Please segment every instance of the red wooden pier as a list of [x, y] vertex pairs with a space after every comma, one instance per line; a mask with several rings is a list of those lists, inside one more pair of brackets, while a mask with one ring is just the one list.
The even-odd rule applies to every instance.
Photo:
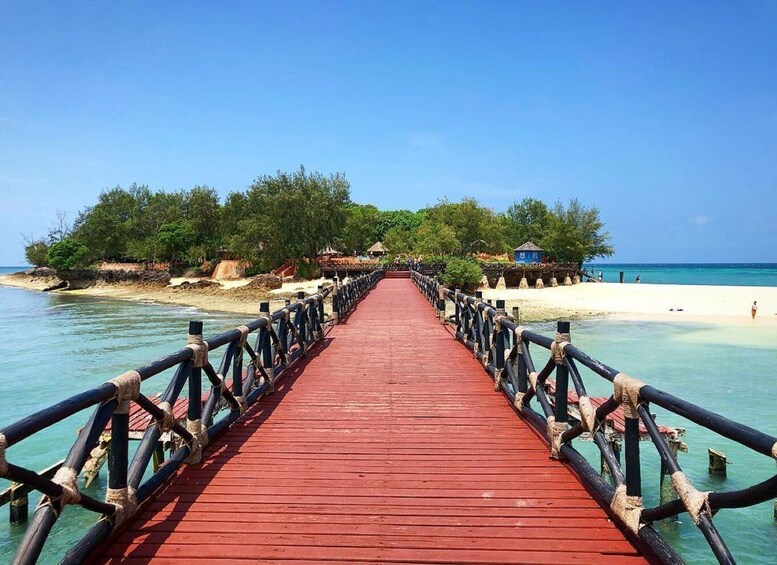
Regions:
[[547, 447], [515, 413], [470, 353], [454, 340], [409, 278], [389, 277], [380, 282], [343, 324], [335, 325], [322, 344], [278, 384], [277, 392], [254, 405], [241, 419], [209, 446], [201, 464], [185, 466], [103, 551], [108, 562], [169, 562], [257, 560], [300, 563], [637, 563], [645, 560], [562, 462], [549, 459]]

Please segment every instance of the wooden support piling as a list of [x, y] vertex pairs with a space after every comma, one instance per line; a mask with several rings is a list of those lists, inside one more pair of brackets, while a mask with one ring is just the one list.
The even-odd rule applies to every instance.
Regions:
[[720, 478], [726, 478], [727, 474], [727, 456], [723, 453], [717, 450], [708, 447], [708, 452], [709, 462], [708, 471], [710, 475]]

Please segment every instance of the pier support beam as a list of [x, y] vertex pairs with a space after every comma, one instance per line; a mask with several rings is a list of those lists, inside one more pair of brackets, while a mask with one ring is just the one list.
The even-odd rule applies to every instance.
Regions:
[[712, 448], [708, 448], [709, 464], [708, 471], [710, 475], [720, 478], [726, 478], [727, 474], [727, 458], [725, 454]]

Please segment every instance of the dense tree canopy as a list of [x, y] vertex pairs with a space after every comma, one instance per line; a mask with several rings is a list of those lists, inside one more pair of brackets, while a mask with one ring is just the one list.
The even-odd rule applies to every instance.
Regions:
[[304, 271], [322, 249], [332, 246], [347, 254], [363, 254], [375, 241], [382, 241], [390, 254], [441, 255], [465, 257], [481, 251], [496, 255], [506, 253], [529, 240], [544, 248], [549, 261], [579, 263], [614, 253], [598, 211], [573, 198], [568, 205], [558, 202], [551, 207], [536, 198], [525, 198], [499, 213], [468, 197], [454, 203], [445, 199], [423, 210], [384, 210], [350, 201], [350, 185], [343, 174], [309, 173], [302, 165], [297, 171], [260, 176], [246, 190], [229, 193], [222, 204], [215, 190], [204, 185], [174, 192], [152, 191], [148, 186], [134, 184], [127, 188], [115, 187], [101, 193], [96, 204], [80, 212], [71, 230], [62, 212], [44, 240], [26, 236], [25, 252], [29, 262], [36, 265], [48, 264], [54, 243], [70, 241], [66, 250], [81, 263], [103, 260], [112, 261], [170, 262], [175, 265], [194, 266], [219, 258], [223, 252], [252, 263], [256, 270], [268, 270], [290, 260], [296, 262]]

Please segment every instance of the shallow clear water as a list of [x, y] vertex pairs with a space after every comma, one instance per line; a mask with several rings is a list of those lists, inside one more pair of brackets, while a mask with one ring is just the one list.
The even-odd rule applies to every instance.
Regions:
[[[20, 290], [0, 286], [0, 327], [4, 328], [0, 349], [0, 428], [73, 394], [84, 390], [185, 346], [189, 319], [203, 320], [206, 334], [215, 334], [246, 320], [238, 315], [205, 313], [192, 308], [174, 307]], [[89, 417], [91, 410], [86, 410], [9, 449], [9, 461], [38, 471], [64, 458], [75, 439], [77, 431]], [[96, 518], [94, 514], [72, 506], [67, 508], [48, 541], [41, 562], [57, 562], [65, 549], [82, 536]], [[8, 526], [7, 506], [0, 508], [0, 562], [8, 562], [25, 526]], [[143, 383], [144, 393], [162, 392], [173, 375], [170, 370]], [[107, 471], [104, 467], [99, 479], [86, 491], [96, 497], [103, 498]], [[40, 497], [30, 495], [30, 516]], [[0, 489], [8, 488], [9, 482], [0, 479]]]
[[[17, 290], [0, 286], [0, 327], [5, 328], [0, 346], [0, 427], [73, 394], [175, 350], [185, 343], [189, 319], [204, 319], [207, 335], [245, 321], [239, 315], [204, 313], [193, 309]], [[777, 328], [604, 320], [574, 321], [572, 331], [574, 343], [607, 364], [693, 402], [776, 436], [777, 430], [774, 408], [777, 402]], [[687, 428], [688, 453], [680, 453], [680, 464], [700, 490], [728, 490], [748, 486], [777, 473], [775, 462], [656, 409], [660, 423]], [[777, 562], [773, 549], [777, 534], [771, 501], [752, 508], [720, 511], [714, 520], [740, 563]], [[9, 460], [39, 470], [64, 457], [88, 415], [86, 411], [9, 450]], [[54, 562], [96, 520], [94, 515], [70, 506], [46, 546], [43, 562]], [[705, 541], [686, 515], [677, 522], [661, 528], [690, 564], [714, 562]], [[647, 505], [656, 503], [659, 472], [658, 459], [650, 443], [643, 442], [643, 487]], [[8, 526], [4, 507], [0, 511], [0, 561], [8, 561], [24, 528]], [[707, 472], [707, 447], [718, 449], [730, 456], [729, 478], [723, 482], [710, 478]], [[590, 372], [582, 373], [590, 394], [610, 395], [612, 386]], [[144, 383], [144, 392], [162, 391], [170, 378], [169, 372]], [[591, 443], [575, 442], [598, 469], [598, 459]], [[106, 482], [104, 471], [89, 492], [100, 498]], [[552, 325], [536, 327], [552, 334]], [[38, 499], [31, 496], [31, 513]]]
[[619, 272], [624, 271], [624, 283], [634, 283], [637, 275], [641, 276], [641, 282], [651, 284], [711, 285], [732, 286], [777, 286], [777, 264], [769, 263], [723, 264], [611, 264], [593, 263], [585, 265], [589, 272], [597, 274], [600, 269], [603, 275], [603, 280], [607, 282], [619, 282]]
[[[603, 319], [573, 322], [572, 341], [590, 355], [607, 364], [665, 391], [777, 437], [777, 422], [774, 408], [777, 402], [777, 328], [728, 327], [724, 325], [619, 321]], [[650, 407], [660, 423], [688, 429], [684, 440], [688, 445], [688, 453], [679, 453], [679, 464], [699, 490], [733, 490], [749, 486], [773, 476], [777, 471], [775, 460], [752, 452], [659, 408]], [[777, 539], [777, 522], [773, 517], [773, 501], [749, 508], [719, 511], [714, 521], [739, 563], [775, 563], [774, 543]], [[689, 563], [716, 563], [703, 537], [687, 515], [683, 515], [678, 522], [660, 525], [660, 530]], [[641, 442], [643, 492], [647, 506], [658, 503], [659, 459], [651, 442]], [[708, 475], [708, 447], [724, 452], [729, 458], [728, 478], [722, 481]], [[580, 368], [589, 394], [603, 396], [612, 395], [612, 385], [586, 369]], [[598, 450], [590, 443], [576, 442], [576, 447], [588, 456], [594, 468], [599, 469]], [[543, 325], [544, 332], [551, 335], [552, 325]], [[548, 357], [538, 354], [537, 359], [544, 361]]]

